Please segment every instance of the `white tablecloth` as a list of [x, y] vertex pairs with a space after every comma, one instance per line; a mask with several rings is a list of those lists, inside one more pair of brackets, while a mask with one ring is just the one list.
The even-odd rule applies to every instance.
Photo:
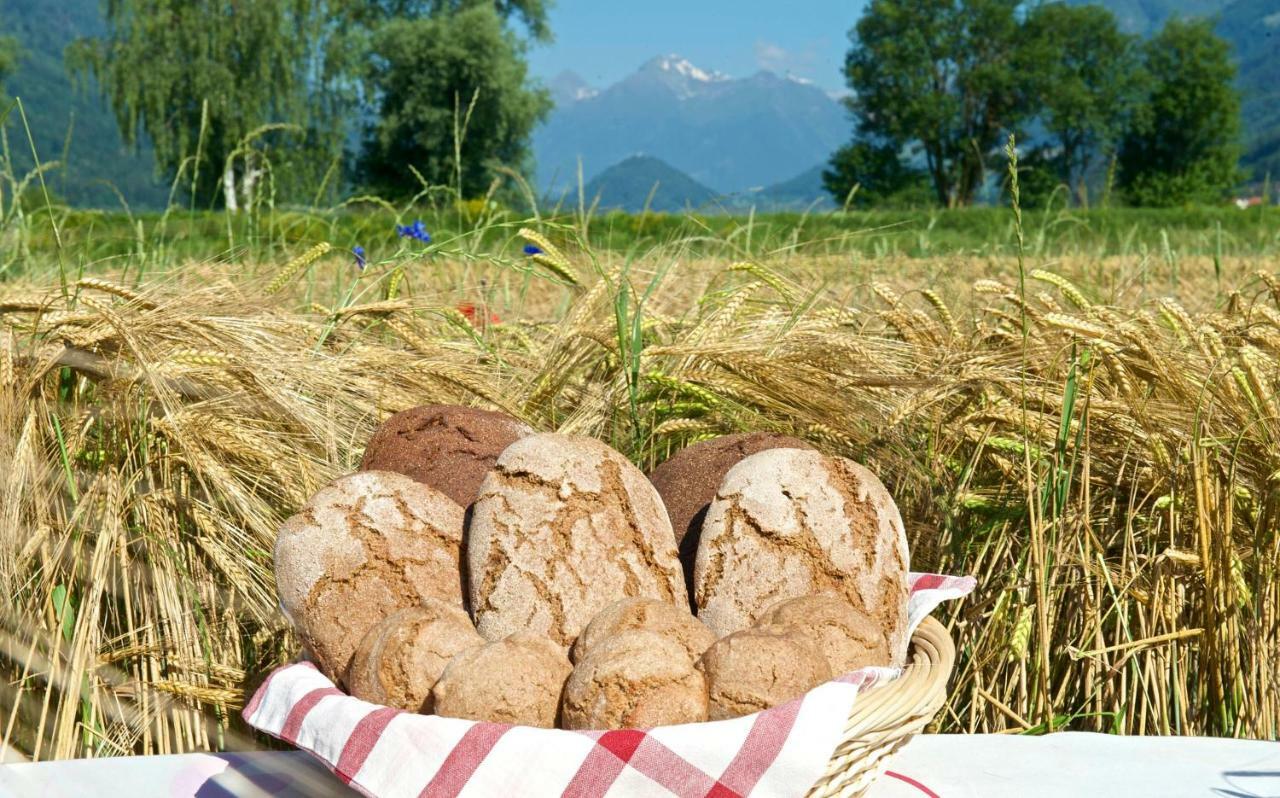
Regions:
[[[1118, 737], [1080, 733], [1059, 733], [1040, 737], [933, 735], [919, 736], [898, 754], [885, 777], [870, 791], [869, 798], [1040, 798], [1113, 795], [1122, 798], [1280, 798], [1280, 743], [1199, 738]], [[127, 796], [131, 798], [229, 798], [233, 796], [344, 796], [354, 795], [306, 755], [294, 752], [256, 752], [105, 759], [0, 766], [0, 796], [23, 798], [81, 798], [85, 796]]]

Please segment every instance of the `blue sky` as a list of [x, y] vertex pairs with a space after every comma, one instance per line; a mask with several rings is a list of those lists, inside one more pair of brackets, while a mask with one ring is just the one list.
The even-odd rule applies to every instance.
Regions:
[[865, 4], [862, 0], [795, 0], [788, 2], [762, 0], [643, 0], [623, 3], [618, 0], [556, 0], [550, 16], [556, 42], [533, 48], [529, 55], [532, 73], [545, 81], [570, 68], [599, 89], [629, 74], [655, 54], [678, 53], [706, 71], [717, 70], [738, 78], [765, 69], [809, 79], [830, 92], [844, 89], [840, 70], [848, 44], [847, 35]]

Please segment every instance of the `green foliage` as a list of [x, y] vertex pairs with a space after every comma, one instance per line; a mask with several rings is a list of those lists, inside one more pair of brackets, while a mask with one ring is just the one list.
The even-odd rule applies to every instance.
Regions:
[[989, 162], [997, 153], [1007, 131], [1017, 126], [1031, 111], [1032, 63], [1026, 63], [1015, 0], [872, 0], [850, 36], [854, 45], [846, 57], [845, 75], [854, 95], [846, 102], [858, 120], [859, 132], [897, 151], [909, 146], [922, 155], [939, 204], [950, 207], [970, 204], [985, 180]]
[[378, 119], [369, 128], [361, 168], [365, 180], [376, 190], [397, 196], [409, 193], [420, 187], [412, 170], [416, 170], [429, 185], [455, 187], [464, 198], [483, 195], [489, 188], [499, 165], [519, 169], [529, 165], [528, 140], [534, 126], [551, 110], [551, 99], [545, 90], [532, 88], [528, 81], [523, 42], [504, 26], [499, 13], [487, 3], [472, 3], [461, 9], [412, 20], [396, 19], [378, 27], [372, 41], [375, 64], [368, 77], [369, 95], [379, 97]]
[[1150, 90], [1121, 145], [1119, 156], [1119, 186], [1129, 201], [1141, 205], [1164, 206], [1220, 201], [1239, 183], [1240, 97], [1233, 85], [1236, 73], [1228, 44], [1214, 33], [1209, 22], [1172, 19], [1145, 46], [1146, 69], [1150, 76]]
[[12, 74], [17, 65], [19, 54], [18, 42], [11, 36], [0, 36], [0, 89], [2, 89], [4, 81]]
[[[240, 150], [242, 143], [253, 138], [255, 151], [308, 129], [319, 131], [309, 143], [331, 152], [341, 141], [324, 118], [310, 118], [308, 98], [309, 47], [322, 23], [317, 2], [305, 0], [111, 0], [106, 5], [107, 32], [103, 37], [82, 38], [68, 49], [68, 65], [80, 74], [92, 73], [111, 103], [126, 141], [133, 145], [145, 135], [154, 145], [158, 169], [169, 176], [188, 169], [196, 197], [210, 202], [224, 185], [224, 171], [254, 183], [264, 168], [265, 158]], [[296, 125], [295, 130], [276, 129], [268, 135], [253, 135], [264, 126], [281, 123]]]
[[923, 172], [905, 165], [894, 147], [885, 145], [879, 146], [863, 141], [843, 145], [831, 158], [828, 169], [822, 175], [824, 186], [838, 205], [861, 208], [870, 207], [895, 207], [927, 205], [930, 201], [928, 180]]
[[1053, 154], [1045, 153], [1044, 165], [1061, 183], [1073, 188], [1084, 201], [1084, 182], [1098, 156], [1112, 153], [1130, 120], [1144, 81], [1136, 38], [1121, 32], [1113, 15], [1104, 8], [1094, 5], [1074, 7], [1055, 1], [1032, 9], [1026, 21], [1027, 41], [1037, 65], [1034, 74], [1041, 82], [1039, 119], [1049, 136]]

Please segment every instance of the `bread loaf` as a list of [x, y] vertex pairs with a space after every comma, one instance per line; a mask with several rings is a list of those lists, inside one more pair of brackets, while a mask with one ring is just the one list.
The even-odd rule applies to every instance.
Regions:
[[693, 663], [715, 640], [713, 633], [684, 607], [648, 598], [626, 598], [609, 605], [593, 618], [577, 639], [572, 652], [574, 661], [579, 662], [603, 641], [627, 631], [642, 630], [656, 633], [678, 644]]
[[714, 720], [732, 718], [764, 710], [792, 700], [831, 678], [832, 674], [823, 655], [807, 641], [791, 630], [779, 627], [757, 627], [736, 632], [720, 639], [707, 650], [696, 666], [705, 676], [709, 699], [709, 719]]
[[454, 657], [432, 689], [433, 706], [436, 714], [443, 716], [547, 728], [555, 727], [564, 684], [573, 668], [561, 648], [544, 637], [526, 633], [518, 633], [501, 640], [463, 651]]
[[397, 611], [372, 628], [362, 640], [355, 653], [348, 678], [348, 692], [362, 700], [415, 712], [430, 713], [432, 709], [431, 689], [449, 663], [458, 653], [484, 644], [468, 615], [461, 607], [434, 599], [425, 599], [422, 604]]
[[620, 454], [594, 439], [554, 434], [540, 434], [522, 438], [506, 449], [484, 481], [472, 512], [467, 549], [471, 605], [479, 632], [491, 641], [522, 630], [546, 635], [567, 650], [590, 620], [601, 610], [621, 598], [644, 596], [685, 607], [687, 599], [670, 526], [657, 493], [640, 472]]
[[344, 476], [322, 489], [280, 528], [274, 550], [276, 583], [281, 605], [321, 668], [331, 679], [344, 680], [355, 649], [369, 629], [396, 611], [432, 598], [463, 607], [460, 560], [464, 511], [454, 500], [400, 474], [371, 471]]
[[708, 510], [695, 567], [695, 596], [699, 617], [720, 637], [748, 627], [770, 606], [783, 600], [831, 590], [846, 599], [858, 614], [880, 629], [896, 662], [905, 654], [908, 559], [906, 535], [897, 508], [880, 481], [867, 469], [846, 459], [798, 449], [772, 449], [750, 456], [731, 468]]
[[465, 508], [474, 502], [480, 484], [502, 450], [519, 438], [533, 433], [527, 425], [503, 413], [452, 405], [430, 405], [411, 408], [390, 416], [377, 429], [366, 447], [361, 464], [361, 470], [382, 470], [404, 474], [445, 494]]
[[703, 676], [694, 666], [685, 649], [673, 639], [651, 631], [630, 630], [599, 640], [575, 667], [566, 684], [562, 708], [562, 722], [565, 729], [601, 729], [646, 728], [704, 721], [707, 717], [707, 691]]

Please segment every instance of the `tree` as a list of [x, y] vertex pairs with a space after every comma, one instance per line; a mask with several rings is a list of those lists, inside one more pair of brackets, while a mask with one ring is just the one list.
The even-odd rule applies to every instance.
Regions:
[[1041, 83], [1037, 92], [1042, 103], [1037, 116], [1050, 138], [1044, 151], [1044, 165], [1075, 191], [1079, 201], [1086, 201], [1084, 183], [1098, 156], [1113, 152], [1131, 118], [1144, 81], [1136, 38], [1120, 31], [1113, 13], [1099, 5], [1068, 6], [1058, 1], [1034, 8], [1026, 20], [1026, 41], [1041, 65], [1035, 72]]
[[853, 96], [847, 101], [862, 135], [898, 150], [909, 148], [923, 159], [938, 202], [945, 206], [968, 205], [985, 180], [988, 160], [998, 152], [1008, 131], [1025, 118], [1031, 107], [1035, 61], [1026, 58], [1017, 14], [1018, 0], [872, 0], [850, 36], [852, 47], [846, 58], [845, 75]]
[[828, 169], [823, 172], [823, 184], [837, 204], [844, 205], [849, 202], [860, 207], [889, 204], [913, 204], [922, 200], [927, 204], [930, 195], [927, 178], [921, 171], [905, 165], [894, 147], [885, 145], [878, 146], [861, 140], [842, 146], [831, 158]]
[[[102, 37], [81, 39], [68, 50], [68, 62], [75, 72], [94, 75], [112, 106], [125, 139], [132, 144], [147, 136], [155, 147], [158, 170], [190, 179], [201, 202], [213, 202], [219, 195], [230, 208], [272, 175], [321, 174], [343, 153], [344, 146], [370, 109], [381, 104], [372, 50], [382, 28], [485, 9], [502, 20], [519, 19], [536, 41], [549, 38], [545, 0], [106, 0], [107, 32]], [[264, 152], [275, 147], [270, 161]]]
[[1150, 77], [1150, 89], [1120, 147], [1118, 187], [1130, 201], [1138, 205], [1169, 206], [1195, 202], [1216, 202], [1226, 197], [1239, 181], [1240, 98], [1233, 86], [1236, 72], [1228, 44], [1214, 34], [1210, 21], [1186, 21], [1174, 18], [1144, 47], [1145, 67]]
[[[308, 43], [313, 41], [321, 22], [312, 0], [107, 0], [106, 9], [107, 32], [103, 38], [78, 40], [68, 50], [68, 64], [78, 73], [92, 72], [112, 106], [125, 142], [134, 144], [145, 135], [154, 146], [158, 169], [172, 176], [185, 169], [198, 197], [209, 202], [220, 188], [229, 206], [235, 207], [238, 181], [255, 182], [264, 168], [259, 159], [233, 157], [245, 139], [268, 124], [288, 123], [302, 128], [308, 124]], [[263, 143], [281, 140], [283, 132], [276, 130]], [[329, 137], [330, 148], [337, 144], [336, 137]]]
[[406, 193], [418, 186], [414, 169], [430, 184], [454, 186], [462, 196], [478, 196], [488, 189], [498, 164], [518, 168], [528, 165], [530, 133], [552, 108], [549, 93], [528, 85], [523, 42], [505, 26], [498, 12], [488, 4], [472, 3], [468, 7], [414, 20], [392, 20], [379, 28], [373, 38], [374, 67], [369, 77], [369, 87], [379, 99], [378, 120], [369, 126], [361, 167], [362, 176], [373, 188], [390, 193]]

